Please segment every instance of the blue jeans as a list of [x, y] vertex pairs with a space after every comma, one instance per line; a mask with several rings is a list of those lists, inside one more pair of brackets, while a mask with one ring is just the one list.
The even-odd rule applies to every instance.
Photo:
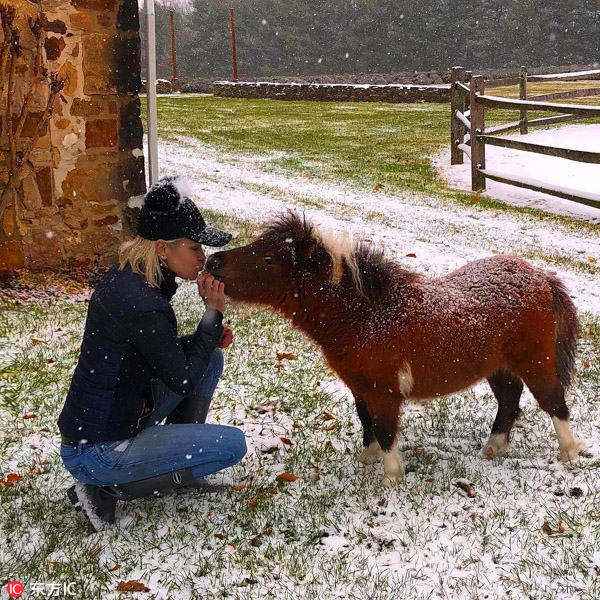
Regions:
[[[243, 431], [233, 427], [209, 424], [179, 424], [157, 425], [170, 414], [182, 399], [159, 379], [153, 383], [153, 393], [155, 408], [145, 428], [135, 436], [125, 440], [80, 444], [76, 447], [61, 445], [60, 455], [67, 470], [80, 482], [98, 486], [116, 485], [148, 478], [181, 469], [191, 467], [192, 476], [200, 478], [238, 463], [247, 451]], [[217, 348], [212, 356], [207, 371], [195, 386], [195, 396], [207, 398], [212, 397], [223, 370], [223, 352]]]

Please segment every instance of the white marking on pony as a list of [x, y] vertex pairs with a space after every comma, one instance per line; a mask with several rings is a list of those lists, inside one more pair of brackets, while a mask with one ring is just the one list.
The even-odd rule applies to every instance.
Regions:
[[573, 434], [568, 420], [562, 420], [556, 417], [552, 417], [552, 421], [557, 435], [561, 460], [565, 462], [574, 460], [578, 455], [580, 451], [584, 449], [583, 445]]
[[333, 263], [331, 277], [332, 283], [336, 285], [341, 281], [344, 271], [343, 266], [344, 260], [347, 264], [354, 282], [358, 290], [362, 292], [362, 280], [356, 260], [356, 239], [346, 234], [341, 234], [337, 232], [335, 234], [319, 232], [318, 235], [322, 243], [330, 255]]
[[399, 451], [395, 443], [391, 450], [383, 453], [384, 469], [384, 476], [381, 485], [384, 487], [390, 487], [400, 482], [400, 480], [404, 478], [404, 465]]
[[481, 451], [481, 456], [484, 458], [491, 459], [503, 456], [507, 453], [509, 447], [508, 434], [502, 433], [498, 434], [492, 433], [489, 438], [488, 441]]
[[363, 464], [372, 464], [378, 461], [382, 457], [383, 453], [382, 449], [377, 441], [373, 441], [368, 447], [364, 447], [361, 453], [357, 460]]
[[414, 382], [410, 365], [406, 360], [403, 366], [398, 371], [398, 376], [399, 390], [405, 398], [409, 397], [414, 385]]

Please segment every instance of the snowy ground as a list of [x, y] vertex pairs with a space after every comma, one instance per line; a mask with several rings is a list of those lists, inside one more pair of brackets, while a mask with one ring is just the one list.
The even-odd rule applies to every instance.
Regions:
[[[600, 164], [590, 164], [492, 146], [486, 146], [486, 168], [524, 177], [533, 178], [555, 186], [570, 188], [576, 191], [600, 194]], [[514, 205], [534, 207], [557, 214], [565, 214], [600, 224], [600, 209], [509, 185], [488, 180], [485, 195]], [[514, 135], [506, 136], [513, 139], [557, 147], [600, 152], [600, 124], [595, 125], [575, 125], [552, 130], [540, 131], [533, 131], [526, 135]], [[436, 157], [435, 163], [441, 176], [453, 187], [465, 190], [471, 190], [471, 165], [467, 156], [463, 165], [450, 165], [449, 150]]]
[[[402, 420], [399, 444], [407, 464], [407, 480], [395, 490], [380, 489], [382, 465], [363, 466], [356, 463], [361, 441], [359, 421], [346, 388], [328, 371], [315, 348], [281, 319], [239, 306], [229, 308], [227, 319], [238, 336], [226, 355], [227, 365], [209, 420], [242, 427], [248, 439], [249, 457], [217, 480], [234, 486], [217, 494], [185, 490], [166, 498], [131, 502], [119, 508], [114, 529], [85, 537], [63, 495], [71, 480], [59, 463], [55, 422], [78, 351], [86, 306], [61, 304], [36, 311], [7, 310], [0, 320], [1, 391], [20, 415], [0, 407], [0, 474], [21, 473], [24, 480], [10, 487], [0, 486], [0, 581], [77, 582], [78, 597], [112, 599], [125, 597], [117, 588], [119, 581], [138, 580], [150, 589], [134, 597], [149, 598], [405, 599], [531, 599], [592, 600], [600, 596], [600, 410], [598, 341], [583, 343], [577, 365], [579, 376], [571, 398], [574, 427], [590, 452], [567, 467], [557, 460], [557, 442], [550, 422], [526, 392], [509, 454], [491, 462], [478, 456], [495, 416], [495, 401], [484, 383], [464, 393], [420, 406], [408, 405]], [[303, 211], [322, 226], [380, 244], [406, 266], [428, 276], [443, 274], [473, 259], [499, 252], [516, 252], [540, 266], [556, 270], [566, 282], [586, 323], [600, 329], [600, 239], [588, 228], [552, 223], [530, 215], [460, 207], [432, 198], [366, 192], [334, 182], [320, 182], [274, 173], [268, 157], [234, 156], [189, 139], [159, 145], [162, 174], [184, 174], [196, 188], [198, 205], [258, 224], [289, 207]], [[201, 310], [192, 285], [183, 285], [174, 300], [182, 334], [196, 324]], [[293, 352], [295, 360], [277, 361], [275, 352]], [[274, 479], [285, 471], [299, 478], [287, 483]], [[471, 497], [458, 484], [462, 482], [473, 484]]]

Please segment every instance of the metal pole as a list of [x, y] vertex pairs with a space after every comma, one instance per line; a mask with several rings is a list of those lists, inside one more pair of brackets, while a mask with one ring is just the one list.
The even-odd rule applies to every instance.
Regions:
[[147, 80], [146, 84], [147, 100], [147, 122], [148, 146], [149, 183], [152, 185], [158, 181], [159, 177], [158, 161], [157, 138], [157, 113], [156, 90], [156, 53], [155, 30], [155, 11], [154, 0], [145, 0], [146, 22], [146, 38]]
[[232, 41], [232, 52], [233, 74], [233, 81], [238, 81], [237, 62], [236, 42], [235, 23], [235, 17], [233, 8], [229, 7], [228, 6], [230, 18], [230, 25]]
[[179, 91], [179, 84], [177, 68], [176, 46], [175, 39], [174, 12], [174, 10], [170, 10], [170, 17], [171, 39], [172, 61], [172, 68], [173, 72], [172, 83], [172, 90], [176, 92]]

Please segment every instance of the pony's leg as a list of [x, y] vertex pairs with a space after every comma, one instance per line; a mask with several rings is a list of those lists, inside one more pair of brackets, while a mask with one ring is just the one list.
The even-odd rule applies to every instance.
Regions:
[[384, 475], [381, 485], [385, 487], [390, 487], [400, 482], [404, 476], [404, 465], [399, 451], [397, 447], [397, 437], [400, 402], [397, 398], [372, 392], [364, 397], [372, 419], [375, 438], [379, 444], [383, 454], [384, 470]]
[[551, 384], [537, 378], [530, 377], [529, 379], [525, 377], [525, 382], [536, 399], [541, 409], [548, 413], [551, 418], [558, 438], [560, 457], [563, 462], [574, 460], [584, 448], [583, 444], [573, 435], [569, 421], [569, 411], [565, 401], [565, 395], [564, 390], [558, 379], [554, 378]]
[[498, 404], [498, 411], [488, 441], [481, 451], [482, 457], [491, 459], [505, 455], [508, 450], [510, 433], [515, 421], [520, 413], [519, 402], [523, 387], [523, 381], [506, 371], [499, 371], [487, 379]]
[[372, 464], [376, 462], [381, 458], [383, 453], [378, 441], [376, 440], [374, 432], [373, 425], [368, 409], [363, 397], [358, 394], [354, 394], [356, 407], [363, 429], [363, 449], [358, 458], [359, 462], [366, 464]]

